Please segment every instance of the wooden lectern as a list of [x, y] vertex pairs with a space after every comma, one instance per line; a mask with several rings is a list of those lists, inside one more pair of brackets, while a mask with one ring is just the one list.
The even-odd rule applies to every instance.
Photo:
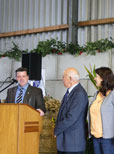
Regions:
[[0, 105], [0, 154], [38, 154], [39, 152], [39, 141], [42, 123], [42, 120], [38, 111], [34, 109], [28, 105], [24, 104], [5, 103], [1, 104]]

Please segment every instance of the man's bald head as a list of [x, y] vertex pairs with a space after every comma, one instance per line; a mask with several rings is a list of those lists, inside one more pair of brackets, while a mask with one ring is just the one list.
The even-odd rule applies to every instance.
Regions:
[[72, 68], [67, 68], [64, 72], [63, 76], [63, 80], [65, 87], [69, 88], [70, 87], [79, 82], [80, 78], [80, 77], [79, 73], [77, 69], [70, 67]]
[[64, 75], [65, 74], [71, 77], [75, 80], [77, 81], [81, 78], [80, 77], [78, 70], [76, 68], [70, 67], [72, 68], [68, 68], [64, 71]]

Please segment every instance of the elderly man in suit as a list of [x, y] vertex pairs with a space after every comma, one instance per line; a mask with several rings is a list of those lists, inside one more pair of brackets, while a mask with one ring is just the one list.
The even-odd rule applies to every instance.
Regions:
[[8, 89], [7, 93], [6, 102], [7, 103], [22, 103], [27, 104], [31, 106], [39, 111], [41, 116], [43, 116], [46, 111], [44, 102], [42, 92], [43, 91], [39, 88], [34, 87], [30, 85], [29, 85], [28, 81], [29, 79], [28, 72], [26, 68], [21, 67], [16, 70], [16, 78], [18, 82], [18, 85], [12, 88]]
[[85, 132], [86, 124], [86, 119], [88, 104], [88, 97], [86, 92], [79, 82], [80, 78], [79, 72], [74, 68], [69, 68], [65, 70], [63, 76], [63, 80], [64, 86], [68, 88], [66, 93], [63, 98], [60, 108], [57, 118], [56, 124], [55, 126], [54, 135], [56, 138], [56, 142], [57, 146], [58, 154], [84, 154], [84, 153], [86, 146], [86, 130]]

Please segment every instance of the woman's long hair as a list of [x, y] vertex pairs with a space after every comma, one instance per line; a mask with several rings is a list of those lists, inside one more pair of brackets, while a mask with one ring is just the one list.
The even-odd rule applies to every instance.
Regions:
[[113, 90], [114, 88], [114, 75], [111, 69], [107, 67], [101, 67], [95, 70], [96, 74], [97, 74], [101, 77], [103, 81], [101, 83], [101, 88], [100, 86], [99, 90], [104, 96], [106, 96], [106, 92], [109, 90]]

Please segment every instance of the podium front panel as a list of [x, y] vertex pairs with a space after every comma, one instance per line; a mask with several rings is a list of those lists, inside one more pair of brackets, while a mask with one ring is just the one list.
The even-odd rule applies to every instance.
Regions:
[[19, 154], [38, 154], [39, 152], [38, 153], [39, 147], [39, 143], [40, 129], [39, 124], [40, 126], [39, 118], [39, 114], [36, 110], [29, 108], [31, 107], [20, 105], [19, 108]]
[[18, 109], [17, 105], [0, 104], [0, 154], [17, 154], [18, 150], [18, 143], [17, 145], [18, 139]]
[[40, 128], [41, 122], [41, 118], [39, 112], [27, 105], [23, 104], [5, 103], [1, 104], [0, 105], [0, 154], [38, 154], [39, 152], [39, 139], [41, 127]]

